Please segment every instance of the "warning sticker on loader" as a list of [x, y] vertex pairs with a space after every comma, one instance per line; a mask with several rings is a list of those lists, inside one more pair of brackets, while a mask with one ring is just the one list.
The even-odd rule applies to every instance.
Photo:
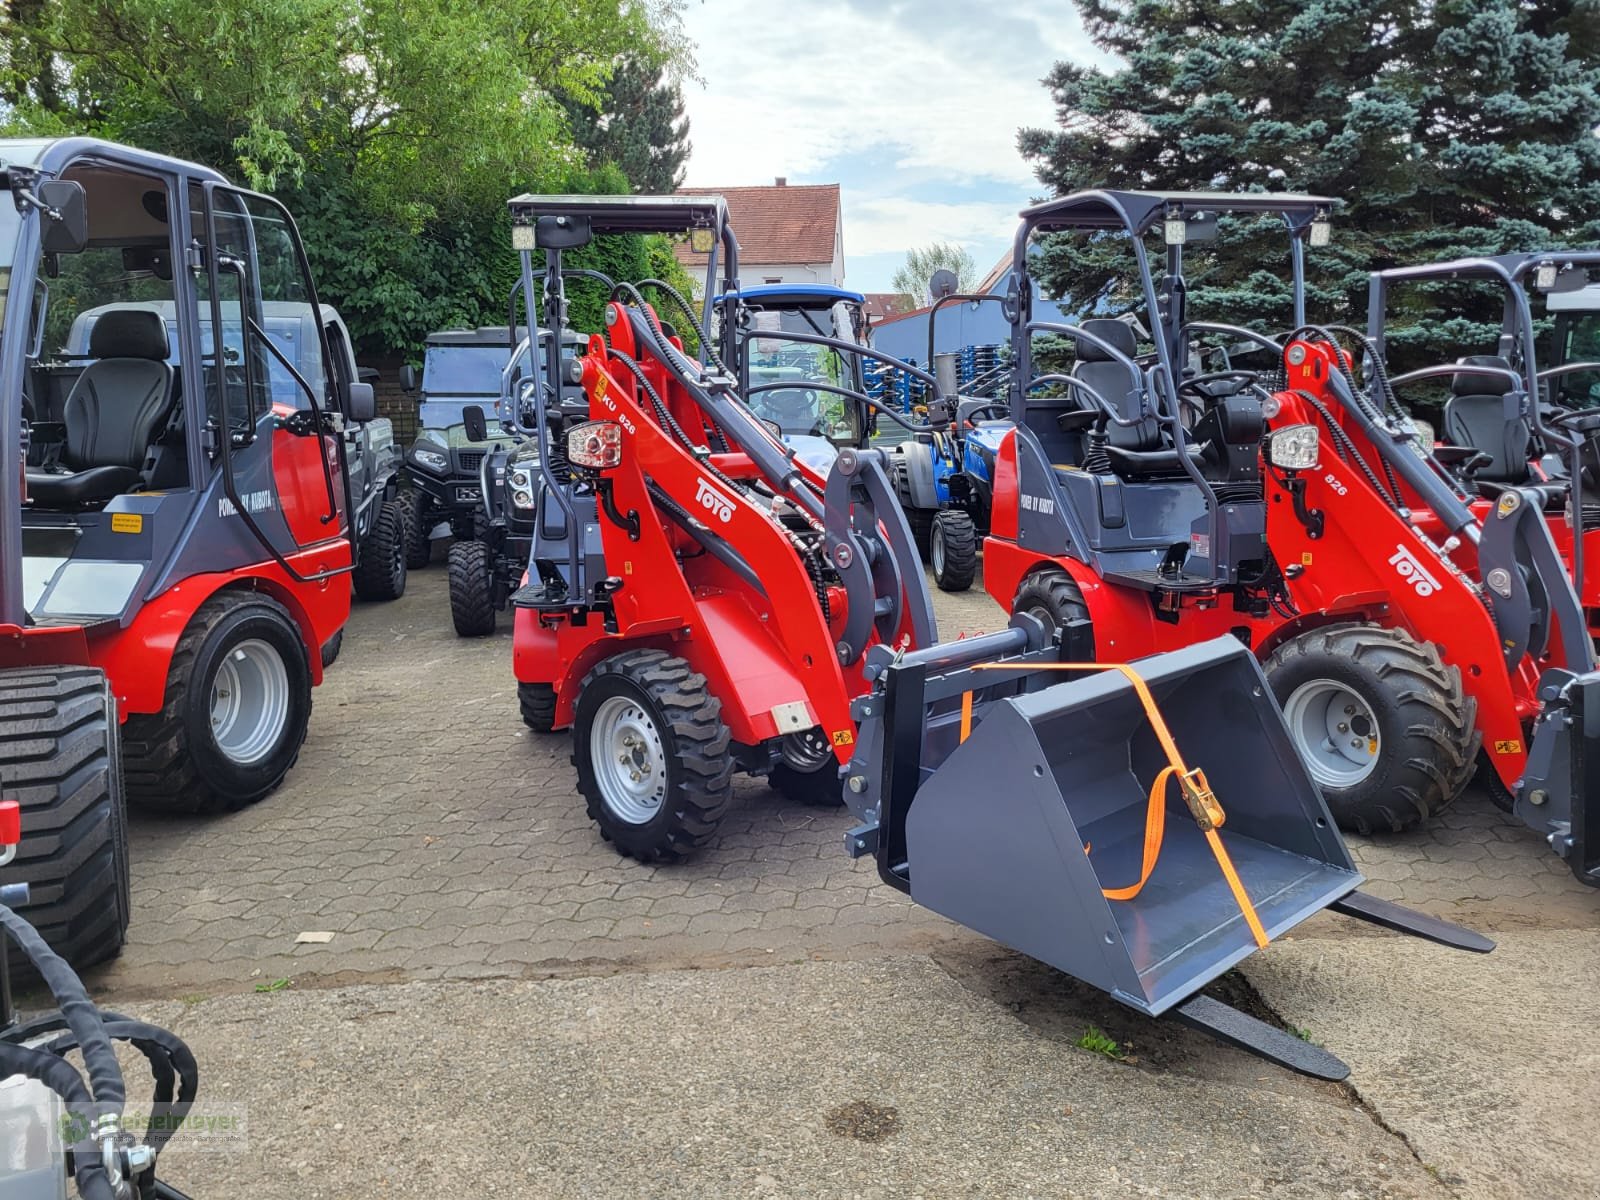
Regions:
[[848, 746], [853, 744], [855, 740], [853, 732], [847, 729], [843, 729], [832, 732], [832, 740], [835, 746]]
[[1514, 740], [1497, 740], [1494, 744], [1495, 753], [1503, 755], [1520, 754], [1523, 749], [1521, 741]]
[[112, 532], [117, 533], [137, 534], [142, 532], [143, 526], [143, 519], [142, 514], [134, 513], [115, 513], [111, 515], [110, 526]]

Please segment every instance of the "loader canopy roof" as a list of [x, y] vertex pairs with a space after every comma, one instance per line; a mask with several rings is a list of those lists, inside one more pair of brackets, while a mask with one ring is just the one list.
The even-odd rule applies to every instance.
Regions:
[[687, 232], [696, 228], [724, 229], [728, 221], [726, 201], [720, 196], [639, 195], [629, 196], [556, 195], [523, 194], [509, 201], [513, 224], [523, 224], [544, 216], [568, 216], [587, 217], [595, 234]]
[[1294, 229], [1309, 225], [1317, 215], [1326, 216], [1340, 201], [1322, 196], [1286, 193], [1165, 192], [1091, 190], [1032, 206], [1020, 213], [1026, 226], [1037, 231], [1072, 230], [1129, 229], [1142, 235], [1170, 211], [1194, 215], [1202, 212], [1282, 214]]

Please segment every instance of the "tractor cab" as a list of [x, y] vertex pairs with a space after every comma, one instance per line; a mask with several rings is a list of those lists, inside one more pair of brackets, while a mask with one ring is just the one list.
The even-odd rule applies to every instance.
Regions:
[[784, 439], [806, 463], [826, 472], [842, 446], [864, 446], [871, 435], [872, 415], [865, 406], [845, 393], [864, 394], [865, 382], [861, 355], [830, 347], [787, 340], [786, 333], [809, 333], [858, 344], [864, 332], [864, 295], [831, 286], [778, 284], [743, 289], [719, 299], [718, 313], [735, 315], [721, 328], [723, 355], [737, 371], [741, 393], [755, 415], [776, 425]]
[[[282, 568], [305, 550], [344, 540], [347, 499], [340, 457], [315, 448], [332, 415], [371, 417], [372, 387], [332, 371], [326, 333], [319, 322], [273, 329], [298, 308], [313, 311], [314, 295], [291, 219], [273, 200], [234, 189], [210, 170], [82, 138], [50, 142], [0, 142], [0, 179], [9, 194], [0, 207], [0, 273], [6, 286], [0, 384], [21, 410], [3, 425], [7, 470], [24, 473], [6, 493], [24, 501], [6, 508], [0, 540], [22, 551], [3, 559], [5, 619], [14, 623], [132, 622], [144, 599], [191, 573], [269, 559]], [[348, 543], [311, 567], [312, 575], [348, 564]]]
[[[1103, 576], [1149, 594], [1170, 613], [1184, 596], [1252, 585], [1267, 569], [1259, 456], [1270, 393], [1260, 372], [1205, 368], [1207, 338], [1282, 352], [1280, 343], [1258, 331], [1193, 320], [1188, 312], [1185, 252], [1226, 232], [1242, 241], [1260, 241], [1265, 227], [1287, 232], [1291, 303], [1279, 320], [1287, 326], [1304, 324], [1304, 245], [1323, 236], [1335, 201], [1317, 196], [1089, 191], [1039, 205], [1023, 212], [1005, 301], [1012, 320], [1010, 410], [1017, 433], [1004, 452], [996, 483], [996, 527], [1012, 530], [1022, 545], [1052, 555], [1071, 554]], [[1030, 274], [1030, 246], [1042, 234], [1078, 235], [1095, 241], [1110, 260], [1119, 251], [1125, 268], [1105, 284], [1100, 305], [1126, 310], [1069, 324], [1035, 321], [1031, 312], [1036, 286]], [[1151, 261], [1153, 249], [1165, 258], [1159, 275]]]
[[[375, 397], [348, 352], [336, 358], [292, 217], [274, 199], [239, 189], [205, 166], [91, 138], [52, 140], [0, 140], [0, 634], [0, 778], [20, 790], [25, 834], [15, 871], [40, 897], [28, 914], [68, 961], [84, 965], [116, 954], [127, 924], [125, 802], [188, 815], [239, 809], [270, 794], [295, 763], [309, 727], [312, 688], [337, 649], [350, 608], [359, 497], [353, 493], [348, 423], [372, 423]], [[302, 315], [292, 336], [281, 318]]]

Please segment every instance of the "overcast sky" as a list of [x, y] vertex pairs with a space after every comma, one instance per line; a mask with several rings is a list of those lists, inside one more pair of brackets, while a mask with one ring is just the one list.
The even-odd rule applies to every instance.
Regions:
[[698, 186], [761, 184], [785, 175], [791, 183], [842, 184], [847, 285], [862, 291], [884, 291], [908, 248], [941, 239], [966, 245], [983, 274], [1002, 256], [1016, 225], [1016, 213], [1043, 189], [1014, 148], [1019, 126], [1051, 124], [1054, 111], [1041, 79], [1057, 59], [1095, 60], [1070, 0], [1037, 0], [1009, 11], [969, 0], [689, 0], [684, 23], [698, 46], [699, 82], [684, 86], [693, 146], [686, 182]]

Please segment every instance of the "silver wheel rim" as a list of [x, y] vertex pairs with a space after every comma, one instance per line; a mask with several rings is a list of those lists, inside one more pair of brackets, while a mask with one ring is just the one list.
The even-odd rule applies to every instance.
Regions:
[[1291, 693], [1283, 709], [1294, 741], [1316, 782], [1321, 786], [1348, 789], [1367, 779], [1376, 768], [1381, 750], [1378, 728], [1370, 705], [1361, 695], [1344, 684], [1328, 679], [1315, 679], [1300, 685]]
[[941, 522], [936, 519], [932, 528], [930, 544], [930, 555], [932, 568], [936, 576], [943, 576], [945, 567], [945, 548]]
[[667, 789], [667, 758], [661, 735], [652, 717], [631, 697], [615, 696], [602, 701], [590, 728], [590, 752], [597, 784], [603, 803], [620, 819], [632, 825], [646, 824], [658, 815], [664, 803]]
[[261, 639], [246, 639], [230, 649], [219, 664], [211, 682], [209, 718], [213, 740], [224, 756], [238, 765], [251, 765], [268, 756], [277, 747], [289, 719], [290, 687], [287, 669], [277, 649]]

